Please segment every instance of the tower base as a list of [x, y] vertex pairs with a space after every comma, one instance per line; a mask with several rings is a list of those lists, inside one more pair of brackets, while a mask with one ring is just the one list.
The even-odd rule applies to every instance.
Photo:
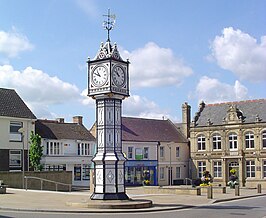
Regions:
[[90, 197], [91, 200], [127, 200], [130, 198], [124, 193], [93, 193]]

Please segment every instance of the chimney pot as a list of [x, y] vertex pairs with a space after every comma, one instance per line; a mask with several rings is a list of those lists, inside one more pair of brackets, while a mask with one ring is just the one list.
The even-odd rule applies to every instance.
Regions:
[[73, 123], [76, 123], [80, 125], [83, 125], [83, 117], [81, 116], [74, 116], [73, 119]]
[[56, 121], [60, 123], [64, 123], [64, 118], [57, 118]]

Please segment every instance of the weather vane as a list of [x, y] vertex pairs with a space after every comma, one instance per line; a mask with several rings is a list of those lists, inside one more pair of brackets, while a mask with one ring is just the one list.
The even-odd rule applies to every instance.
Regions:
[[114, 28], [115, 20], [116, 17], [115, 14], [110, 15], [112, 14], [110, 14], [110, 9], [108, 9], [108, 14], [106, 15], [102, 15], [106, 17], [107, 17], [107, 21], [104, 21], [103, 24], [104, 29], [108, 30], [107, 31], [108, 36], [107, 41], [110, 41], [110, 37], [109, 32]]

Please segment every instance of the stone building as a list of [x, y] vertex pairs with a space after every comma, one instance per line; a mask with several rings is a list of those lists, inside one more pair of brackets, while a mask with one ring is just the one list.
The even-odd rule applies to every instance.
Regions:
[[[266, 99], [253, 100], [215, 104], [210, 104], [200, 103], [199, 109], [191, 123], [189, 132], [191, 153], [191, 175], [193, 179], [200, 178], [205, 170], [209, 171], [214, 178], [214, 183], [226, 185], [229, 179], [231, 169], [236, 169], [240, 186], [255, 187], [260, 182], [266, 189]], [[185, 103], [183, 106], [183, 115], [190, 114], [190, 108]]]

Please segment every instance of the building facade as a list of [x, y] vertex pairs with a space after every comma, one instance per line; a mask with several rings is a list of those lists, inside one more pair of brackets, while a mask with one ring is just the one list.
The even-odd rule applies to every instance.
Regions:
[[236, 170], [240, 186], [252, 187], [256, 187], [258, 183], [262, 184], [266, 189], [266, 98], [259, 100], [252, 100], [236, 102], [232, 102], [217, 104], [210, 104], [206, 105], [203, 101], [199, 106], [199, 110], [196, 114], [190, 126], [191, 161], [191, 175], [193, 179], [200, 178], [203, 172], [207, 170], [211, 173], [214, 178], [214, 183], [226, 185], [229, 180], [231, 168]]
[[24, 171], [28, 170], [29, 166], [28, 156], [30, 136], [31, 131], [35, 132], [34, 131], [34, 125], [36, 118], [35, 116], [20, 97], [15, 90], [10, 89], [6, 89], [0, 88], [0, 171]]
[[[180, 129], [175, 126], [170, 120], [162, 120], [138, 118], [126, 117], [122, 117], [122, 150], [127, 160], [125, 163], [125, 182], [127, 186], [143, 185], [145, 181], [150, 185], [167, 185], [174, 184], [179, 180], [183, 180], [188, 177], [188, 172], [189, 152], [188, 141], [182, 133]], [[95, 128], [91, 128], [91, 132], [95, 134]]]
[[83, 125], [81, 116], [74, 116], [73, 119], [73, 123], [65, 123], [63, 118], [56, 120], [37, 120], [36, 125], [36, 132], [41, 136], [42, 140], [43, 152], [43, 156], [41, 162], [44, 166], [44, 170], [49, 171], [72, 171], [72, 184], [75, 186], [85, 186], [89, 187], [90, 181], [90, 176], [91, 160], [94, 154], [95, 146], [95, 139], [90, 133]]

